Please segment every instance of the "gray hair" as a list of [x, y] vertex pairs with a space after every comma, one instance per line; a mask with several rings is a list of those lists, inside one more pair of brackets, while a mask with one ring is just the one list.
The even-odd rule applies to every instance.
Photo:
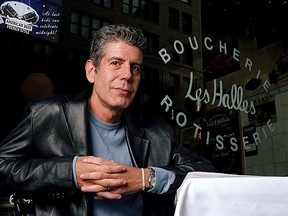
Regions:
[[105, 47], [109, 42], [113, 42], [121, 40], [131, 45], [133, 45], [139, 47], [143, 52], [146, 47], [146, 45], [147, 41], [142, 32], [140, 29], [134, 27], [123, 25], [108, 25], [103, 27], [98, 31], [94, 34], [91, 44], [89, 58], [92, 59], [96, 67], [99, 66], [100, 62], [103, 57], [105, 49]]

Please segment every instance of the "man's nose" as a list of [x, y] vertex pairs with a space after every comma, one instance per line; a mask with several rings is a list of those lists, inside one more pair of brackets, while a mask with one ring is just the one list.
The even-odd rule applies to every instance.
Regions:
[[131, 70], [131, 65], [129, 64], [124, 64], [122, 68], [121, 74], [121, 78], [127, 80], [127, 81], [131, 80], [132, 75], [131, 72], [132, 68]]

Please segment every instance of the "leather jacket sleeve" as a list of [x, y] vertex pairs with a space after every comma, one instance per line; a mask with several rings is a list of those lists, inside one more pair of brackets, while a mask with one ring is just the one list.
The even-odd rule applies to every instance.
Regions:
[[[9, 193], [14, 192], [28, 193], [55, 192], [73, 192], [72, 171], [72, 162], [74, 153], [72, 149], [72, 142], [69, 138], [68, 131], [62, 123], [65, 117], [60, 110], [61, 106], [48, 106], [44, 103], [39, 103], [41, 104], [28, 106], [23, 119], [19, 124], [0, 144], [0, 189], [1, 193], [5, 192]], [[62, 132], [62, 135], [57, 134]]]

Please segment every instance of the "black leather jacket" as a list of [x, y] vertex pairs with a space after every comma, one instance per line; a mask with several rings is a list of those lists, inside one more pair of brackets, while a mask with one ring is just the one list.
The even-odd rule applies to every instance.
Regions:
[[[42, 216], [48, 215], [58, 216], [69, 215], [82, 216], [89, 215], [89, 208], [88, 195], [81, 192], [74, 187], [72, 173], [72, 160], [75, 155], [90, 155], [90, 138], [87, 117], [87, 95], [83, 93], [77, 95], [55, 96], [32, 103], [26, 107], [24, 118], [19, 124], [0, 144], [0, 192], [5, 193], [16, 193], [21, 196], [32, 198], [35, 206], [35, 214]], [[143, 215], [174, 215], [174, 195], [177, 189], [181, 184], [188, 171], [216, 171], [210, 162], [200, 157], [187, 154], [173, 138], [173, 131], [167, 124], [151, 119], [138, 117], [125, 113], [123, 116], [130, 153], [134, 166], [138, 167], [157, 166], [176, 172], [176, 179], [166, 194], [160, 195], [142, 192], [144, 207]]]

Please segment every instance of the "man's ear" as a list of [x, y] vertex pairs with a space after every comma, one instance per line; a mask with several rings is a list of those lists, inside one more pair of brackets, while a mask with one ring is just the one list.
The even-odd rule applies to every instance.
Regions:
[[92, 60], [90, 58], [88, 61], [87, 59], [85, 66], [86, 76], [87, 80], [91, 83], [94, 83], [94, 76], [96, 72], [96, 68]]

